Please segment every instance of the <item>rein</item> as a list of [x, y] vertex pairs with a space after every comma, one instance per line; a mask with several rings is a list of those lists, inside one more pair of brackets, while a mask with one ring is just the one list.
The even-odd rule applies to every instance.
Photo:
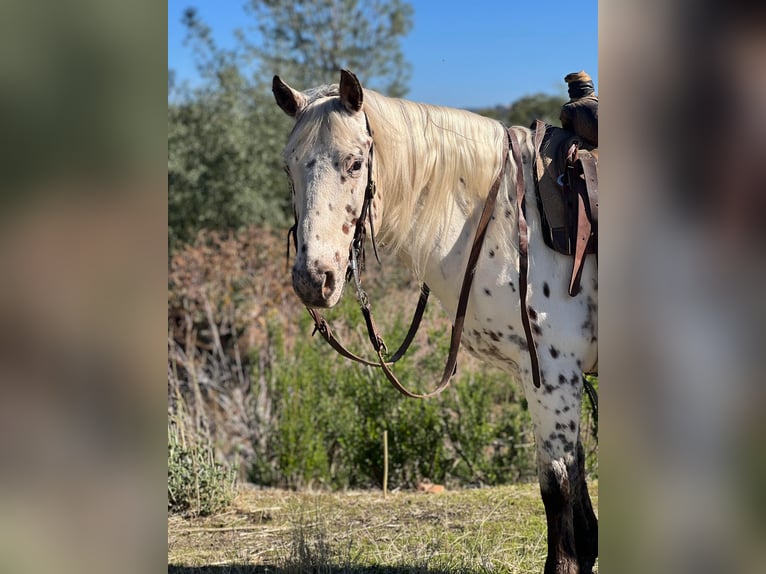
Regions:
[[[430, 289], [426, 283], [422, 284], [419, 299], [409, 329], [401, 344], [387, 362], [380, 355], [388, 352], [385, 342], [379, 333], [373, 318], [368, 295], [361, 286], [361, 272], [365, 265], [366, 220], [370, 226], [370, 235], [376, 260], [380, 263], [375, 234], [371, 205], [376, 192], [376, 188], [372, 173], [374, 150], [374, 144], [371, 144], [367, 165], [368, 173], [363, 202], [349, 250], [349, 265], [346, 272], [346, 281], [354, 281], [357, 296], [366, 325], [369, 338], [379, 357], [379, 361], [371, 361], [358, 356], [346, 348], [334, 335], [328, 322], [317, 309], [306, 307], [307, 311], [314, 321], [314, 330], [312, 335], [318, 332], [333, 349], [343, 357], [364, 365], [375, 367], [394, 364], [404, 356], [416, 334], [425, 311], [430, 293]], [[287, 249], [287, 257], [289, 263], [289, 248], [291, 236], [297, 251], [297, 215], [294, 211], [295, 224], [288, 230]], [[365, 116], [366, 126], [369, 136], [373, 135], [367, 116]], [[396, 381], [395, 388], [405, 389]]]
[[[404, 356], [416, 334], [427, 304], [430, 289], [426, 283], [422, 284], [419, 300], [408, 331], [396, 352], [387, 360], [388, 349], [374, 322], [368, 296], [361, 284], [361, 271], [364, 267], [365, 259], [366, 219], [370, 225], [370, 235], [376, 259], [380, 263], [377, 249], [371, 205], [377, 189], [372, 174], [374, 143], [371, 144], [368, 160], [368, 176], [363, 203], [350, 247], [349, 264], [346, 274], [346, 281], [353, 280], [370, 341], [378, 357], [378, 361], [371, 361], [358, 356], [346, 348], [334, 335], [328, 323], [318, 310], [306, 307], [315, 324], [313, 335], [317, 331], [332, 348], [342, 356], [364, 365], [381, 368], [392, 385], [402, 394], [411, 398], [430, 398], [445, 390], [455, 372], [469, 296], [472, 286], [478, 260], [496, 202], [499, 189], [504, 176], [510, 147], [517, 167], [516, 194], [519, 215], [520, 279], [521, 313], [532, 365], [533, 380], [536, 387], [540, 386], [539, 364], [532, 334], [526, 302], [528, 259], [528, 232], [524, 212], [524, 194], [523, 165], [518, 141], [511, 129], [507, 129], [503, 147], [500, 171], [488, 193], [474, 237], [460, 291], [455, 321], [452, 327], [449, 353], [441, 379], [433, 391], [421, 394], [410, 391], [399, 381], [390, 368], [396, 362]], [[297, 216], [294, 212], [296, 223], [288, 232], [287, 254], [289, 259], [289, 247], [291, 235], [297, 250]], [[369, 120], [365, 117], [368, 133], [372, 136]]]
[[[511, 141], [513, 157], [517, 165], [516, 182], [516, 197], [518, 212], [519, 254], [519, 289], [521, 316], [531, 362], [531, 367], [534, 386], [538, 389], [541, 385], [541, 379], [538, 358], [534, 341], [532, 334], [527, 301], [528, 275], [528, 227], [525, 216], [525, 188], [523, 178], [523, 165], [519, 143], [512, 129], [507, 129]], [[542, 137], [536, 133], [535, 140], [535, 154], [539, 149]]]

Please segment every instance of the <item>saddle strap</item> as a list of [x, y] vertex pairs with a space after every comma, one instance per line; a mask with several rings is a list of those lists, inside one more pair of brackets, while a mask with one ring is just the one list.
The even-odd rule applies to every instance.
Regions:
[[579, 293], [581, 288], [580, 282], [584, 264], [587, 246], [591, 235], [591, 223], [585, 215], [585, 207], [582, 197], [578, 194], [576, 199], [578, 204], [577, 227], [573, 268], [568, 291], [569, 295], [573, 297]]
[[[568, 293], [573, 297], [579, 293], [581, 288], [580, 282], [586, 256], [590, 249], [596, 235], [591, 221], [597, 221], [598, 196], [596, 166], [596, 161], [592, 153], [586, 150], [578, 150], [574, 159], [568, 167], [570, 192], [576, 194], [577, 208], [577, 227], [573, 268]], [[589, 205], [584, 204], [587, 198]]]
[[590, 217], [594, 223], [598, 221], [598, 184], [597, 165], [598, 161], [597, 156], [593, 152], [586, 150], [580, 150], [578, 155], [582, 166], [584, 179], [587, 190], [590, 209]]
[[[508, 133], [510, 138], [513, 157], [517, 167], [516, 172], [516, 197], [518, 216], [519, 248], [519, 288], [521, 316], [531, 362], [532, 377], [535, 387], [539, 388], [541, 384], [539, 362], [531, 327], [527, 303], [528, 271], [528, 244], [529, 238], [527, 221], [525, 215], [525, 192], [522, 157], [518, 140], [512, 129], [508, 128]], [[534, 143], [538, 145], [537, 138]]]
[[[437, 395], [447, 388], [452, 377], [456, 371], [457, 357], [460, 345], [467, 308], [468, 301], [479, 256], [481, 252], [489, 223], [494, 210], [499, 189], [504, 176], [509, 150], [509, 138], [510, 130], [506, 130], [499, 174], [490, 189], [481, 214], [474, 237], [460, 291], [455, 321], [452, 328], [449, 355], [440, 381], [433, 391], [423, 394], [415, 393], [404, 387], [389, 368], [383, 357], [381, 348], [376, 348], [382, 370], [395, 388], [404, 395], [411, 398], [428, 398]], [[517, 163], [521, 171], [520, 159]]]

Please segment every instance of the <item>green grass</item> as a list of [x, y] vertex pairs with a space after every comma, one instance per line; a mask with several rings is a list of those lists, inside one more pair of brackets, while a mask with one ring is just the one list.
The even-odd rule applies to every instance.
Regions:
[[[168, 572], [181, 574], [290, 573], [365, 574], [379, 573], [394, 574], [437, 572], [448, 573], [538, 573], [542, 571], [546, 552], [544, 512], [537, 483], [430, 494], [409, 491], [391, 493], [384, 499], [380, 491], [318, 492], [292, 492], [241, 487], [229, 511], [204, 518], [185, 518], [171, 515], [168, 519]], [[589, 488], [596, 510], [598, 505], [598, 483], [591, 483]]]

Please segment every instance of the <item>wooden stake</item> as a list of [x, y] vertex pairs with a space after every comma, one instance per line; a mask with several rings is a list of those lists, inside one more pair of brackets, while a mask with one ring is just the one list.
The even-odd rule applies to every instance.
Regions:
[[388, 445], [387, 430], [383, 430], [383, 453], [384, 457], [383, 482], [383, 493], [384, 499], [387, 495], [388, 467]]

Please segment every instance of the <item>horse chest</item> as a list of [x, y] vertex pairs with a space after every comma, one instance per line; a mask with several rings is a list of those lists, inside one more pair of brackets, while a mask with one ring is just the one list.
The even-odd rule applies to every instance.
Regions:
[[[516, 270], [493, 253], [492, 257], [484, 257], [475, 274], [464, 327], [462, 342], [464, 348], [479, 359], [508, 371], [516, 373], [525, 359], [527, 347], [520, 315]], [[465, 265], [463, 261], [444, 258], [426, 279], [448, 315], [454, 320]]]

